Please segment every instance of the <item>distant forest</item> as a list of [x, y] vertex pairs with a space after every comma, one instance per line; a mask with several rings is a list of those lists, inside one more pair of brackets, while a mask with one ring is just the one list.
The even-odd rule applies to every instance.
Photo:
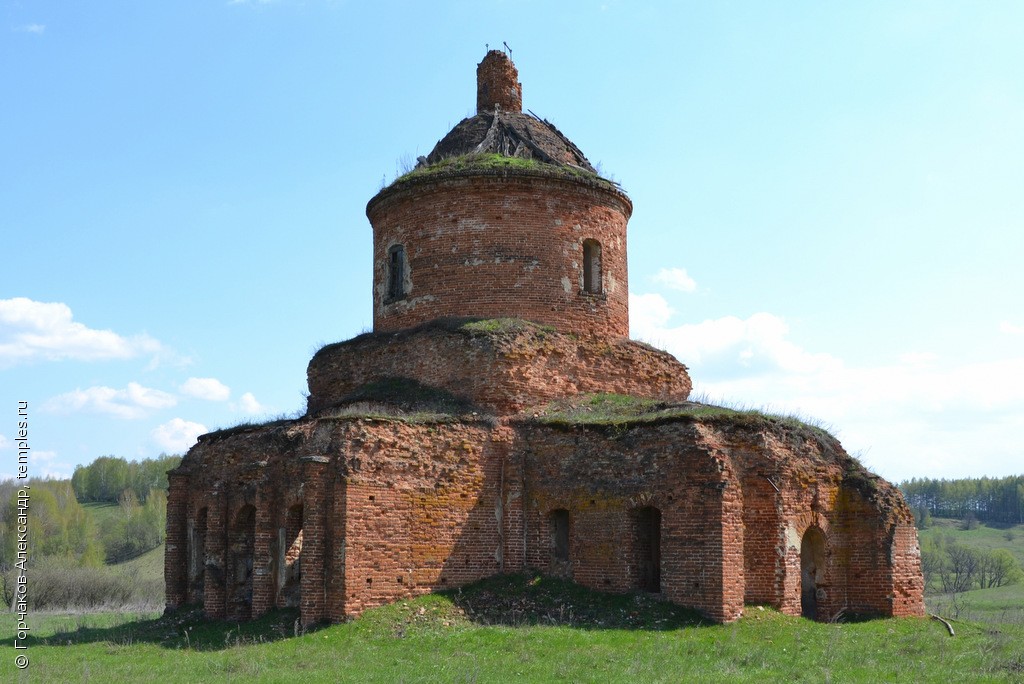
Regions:
[[138, 502], [145, 502], [153, 490], [167, 491], [168, 486], [167, 471], [176, 468], [181, 461], [181, 456], [161, 454], [158, 458], [139, 461], [128, 461], [123, 458], [112, 456], [99, 457], [89, 465], [77, 465], [70, 481], [77, 499], [80, 503], [97, 502], [119, 503], [129, 490]]
[[1024, 523], [1024, 475], [999, 478], [934, 479], [928, 478], [916, 478], [902, 482], [899, 486], [918, 520], [924, 519], [925, 512], [934, 517], [962, 519], [972, 515], [979, 521], [987, 523], [1017, 524]]

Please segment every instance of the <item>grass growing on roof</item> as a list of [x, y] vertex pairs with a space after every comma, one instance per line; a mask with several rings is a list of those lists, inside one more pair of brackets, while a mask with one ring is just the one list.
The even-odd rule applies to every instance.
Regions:
[[434, 176], [455, 175], [470, 172], [499, 173], [505, 171], [523, 171], [551, 176], [591, 181], [612, 188], [616, 188], [613, 182], [585, 169], [562, 164], [552, 164], [530, 158], [514, 157], [493, 153], [471, 153], [446, 158], [432, 164], [413, 169], [398, 177], [389, 188], [407, 182]]
[[680, 419], [711, 422], [726, 421], [748, 425], [775, 425], [801, 431], [806, 431], [820, 438], [833, 439], [826, 429], [820, 425], [811, 424], [796, 416], [772, 413], [756, 408], [736, 408], [689, 401], [685, 402], [672, 402], [612, 393], [600, 393], [579, 396], [552, 402], [534, 411], [538, 421], [544, 424], [558, 426], [599, 426], [622, 427]]

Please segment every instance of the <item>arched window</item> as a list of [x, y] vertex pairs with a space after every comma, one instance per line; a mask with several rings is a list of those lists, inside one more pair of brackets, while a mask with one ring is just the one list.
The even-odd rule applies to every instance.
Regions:
[[388, 257], [388, 299], [393, 300], [402, 298], [406, 295], [405, 286], [405, 264], [406, 262], [404, 245], [394, 245], [389, 248]]
[[601, 244], [596, 240], [592, 239], [588, 239], [583, 241], [583, 291], [587, 293], [598, 294], [602, 292], [602, 265]]

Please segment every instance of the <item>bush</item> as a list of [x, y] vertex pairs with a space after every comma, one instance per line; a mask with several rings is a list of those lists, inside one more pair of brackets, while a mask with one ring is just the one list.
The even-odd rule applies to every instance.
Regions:
[[[140, 581], [136, 574], [119, 572], [110, 568], [76, 566], [54, 559], [48, 559], [47, 563], [39, 563], [28, 571], [28, 601], [30, 610], [59, 610], [137, 607], [159, 607], [163, 600], [163, 587], [161, 583], [152, 581]], [[16, 571], [12, 570], [0, 574], [4, 604], [10, 605], [17, 576]]]

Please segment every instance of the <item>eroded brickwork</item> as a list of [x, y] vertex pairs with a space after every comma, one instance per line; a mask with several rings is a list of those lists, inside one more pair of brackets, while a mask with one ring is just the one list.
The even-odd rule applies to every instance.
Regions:
[[481, 113], [494, 111], [497, 107], [506, 112], [518, 112], [522, 110], [522, 87], [518, 78], [518, 72], [512, 61], [506, 54], [496, 50], [490, 50], [477, 68], [477, 111]]
[[[770, 430], [678, 420], [626, 429], [556, 428], [525, 418], [510, 424], [462, 423], [409, 424], [396, 420], [309, 420], [210, 439], [196, 447], [173, 477], [169, 528], [184, 530], [198, 517], [206, 517], [203, 598], [208, 615], [245, 620], [270, 608], [277, 593], [271, 538], [302, 536], [300, 604], [303, 622], [343, 618], [392, 600], [456, 586], [498, 573], [534, 568], [568, 576], [587, 587], [613, 591], [655, 591], [722, 622], [740, 617], [745, 602], [765, 603], [797, 616], [802, 609], [801, 545], [813, 527], [824, 539], [813, 591], [818, 619], [830, 619], [841, 611], [890, 615], [921, 615], [923, 608], [917, 537], [889, 484], [857, 482], [875, 501], [844, 479], [851, 463], [838, 444], [781, 428]], [[182, 575], [189, 544], [176, 541], [167, 553], [168, 606], [186, 603]], [[557, 559], [550, 514], [558, 509], [568, 512], [568, 561]], [[296, 501], [302, 501], [302, 530], [295, 530]], [[878, 510], [878, 501], [895, 502], [892, 509]], [[223, 496], [229, 482], [236, 494]]]
[[407, 332], [365, 335], [343, 344], [327, 346], [314, 356], [308, 367], [309, 409], [312, 414], [336, 405], [368, 383], [387, 378], [405, 378], [461, 396], [486, 409], [500, 413], [513, 413], [559, 398], [589, 393], [610, 392], [671, 401], [684, 401], [692, 388], [686, 368], [668, 353], [621, 338], [580, 337], [524, 326], [494, 333], [475, 333], [459, 328], [454, 330], [436, 327]]
[[[366, 212], [374, 229], [374, 331], [398, 330], [443, 317], [472, 315], [487, 318], [514, 317], [551, 325], [562, 331], [628, 338], [628, 288], [626, 250], [626, 223], [633, 207], [626, 196], [607, 184], [518, 171], [494, 173], [474, 172], [456, 176], [428, 177], [389, 187], [371, 201]], [[583, 240], [594, 239], [601, 243], [601, 293], [583, 291]], [[401, 244], [407, 259], [403, 295], [397, 299], [390, 295], [389, 279], [392, 248]]]

